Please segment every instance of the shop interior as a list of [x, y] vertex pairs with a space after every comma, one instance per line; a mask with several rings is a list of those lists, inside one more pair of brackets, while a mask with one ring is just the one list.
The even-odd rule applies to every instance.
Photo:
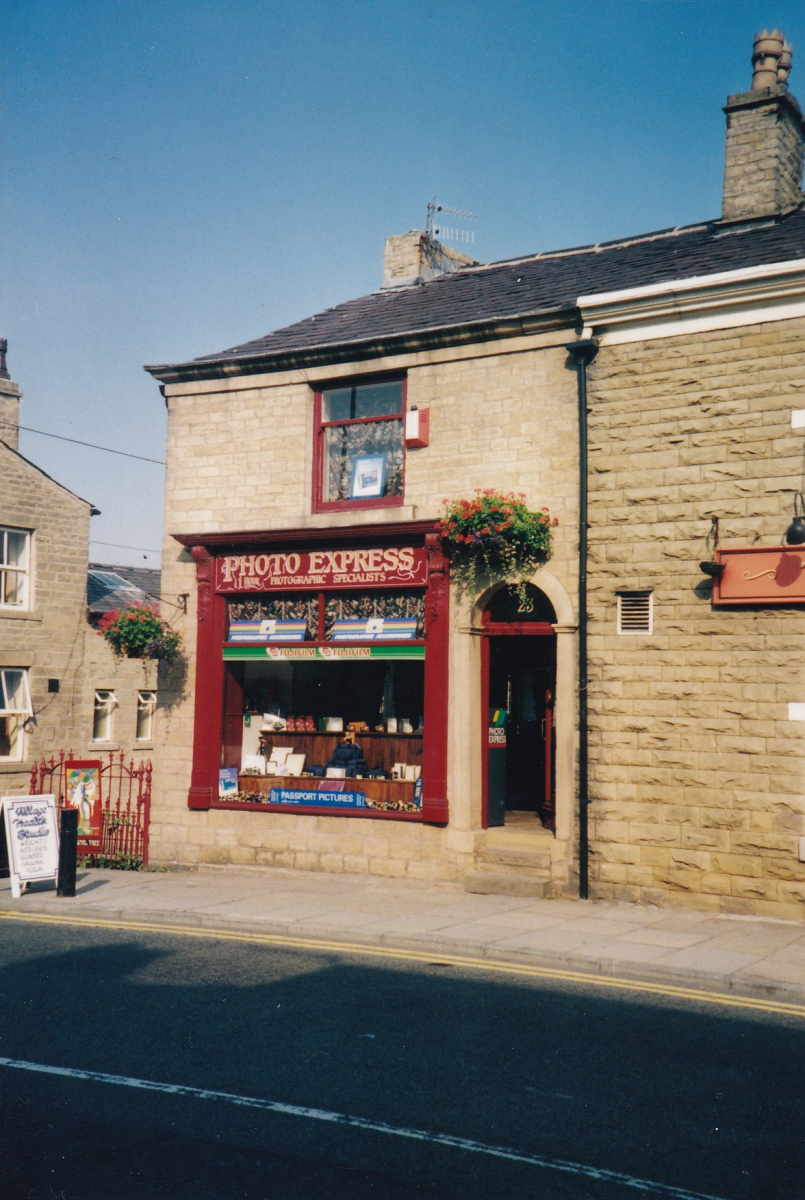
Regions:
[[424, 661], [368, 660], [226, 662], [223, 767], [237, 767], [239, 791], [261, 794], [279, 786], [284, 779], [305, 780], [305, 786], [332, 786], [332, 780], [343, 780], [347, 791], [360, 787], [377, 807], [411, 809], [422, 766], [423, 736]]

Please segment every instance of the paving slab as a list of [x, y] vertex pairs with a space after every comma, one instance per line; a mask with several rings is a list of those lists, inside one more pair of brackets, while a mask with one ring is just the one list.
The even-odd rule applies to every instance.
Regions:
[[711, 976], [733, 975], [752, 963], [760, 961], [765, 957], [759, 945], [755, 953], [742, 953], [713, 949], [707, 944], [694, 946], [667, 954], [656, 960], [658, 964], [667, 967], [678, 967], [696, 971]]

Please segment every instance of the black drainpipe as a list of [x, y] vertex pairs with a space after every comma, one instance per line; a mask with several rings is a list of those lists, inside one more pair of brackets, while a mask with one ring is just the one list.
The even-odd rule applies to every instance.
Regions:
[[588, 899], [588, 866], [589, 850], [588, 827], [588, 693], [587, 628], [587, 548], [588, 544], [587, 427], [587, 367], [595, 357], [598, 347], [592, 339], [583, 338], [565, 347], [576, 364], [578, 391], [579, 454], [579, 561], [578, 584], [579, 640], [579, 895], [581, 899]]

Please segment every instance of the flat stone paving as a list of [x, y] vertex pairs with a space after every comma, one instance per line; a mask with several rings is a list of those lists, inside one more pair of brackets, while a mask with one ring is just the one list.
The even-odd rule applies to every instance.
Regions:
[[317, 873], [271, 868], [203, 867], [193, 871], [127, 873], [104, 870], [80, 870], [75, 898], [59, 898], [52, 884], [35, 884], [19, 899], [12, 898], [9, 880], [0, 880], [0, 911], [68, 914], [101, 920], [138, 919], [154, 923], [241, 930], [434, 951], [671, 982], [708, 989], [805, 1001], [805, 923], [749, 917], [724, 916], [607, 902], [554, 900], [466, 893], [456, 884]]

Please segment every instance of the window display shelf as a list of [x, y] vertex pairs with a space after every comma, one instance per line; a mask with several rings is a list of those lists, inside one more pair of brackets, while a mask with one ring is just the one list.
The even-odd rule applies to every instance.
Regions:
[[[413, 765], [423, 765], [423, 734], [360, 733], [355, 735], [355, 741], [362, 747], [369, 769], [381, 769], [390, 773], [395, 763], [403, 762]], [[270, 757], [273, 747], [292, 745], [295, 753], [306, 755], [306, 770], [313, 764], [324, 767], [338, 744], [346, 740], [343, 733], [277, 731], [273, 733], [262, 733], [261, 738], [265, 751], [266, 757]]]

